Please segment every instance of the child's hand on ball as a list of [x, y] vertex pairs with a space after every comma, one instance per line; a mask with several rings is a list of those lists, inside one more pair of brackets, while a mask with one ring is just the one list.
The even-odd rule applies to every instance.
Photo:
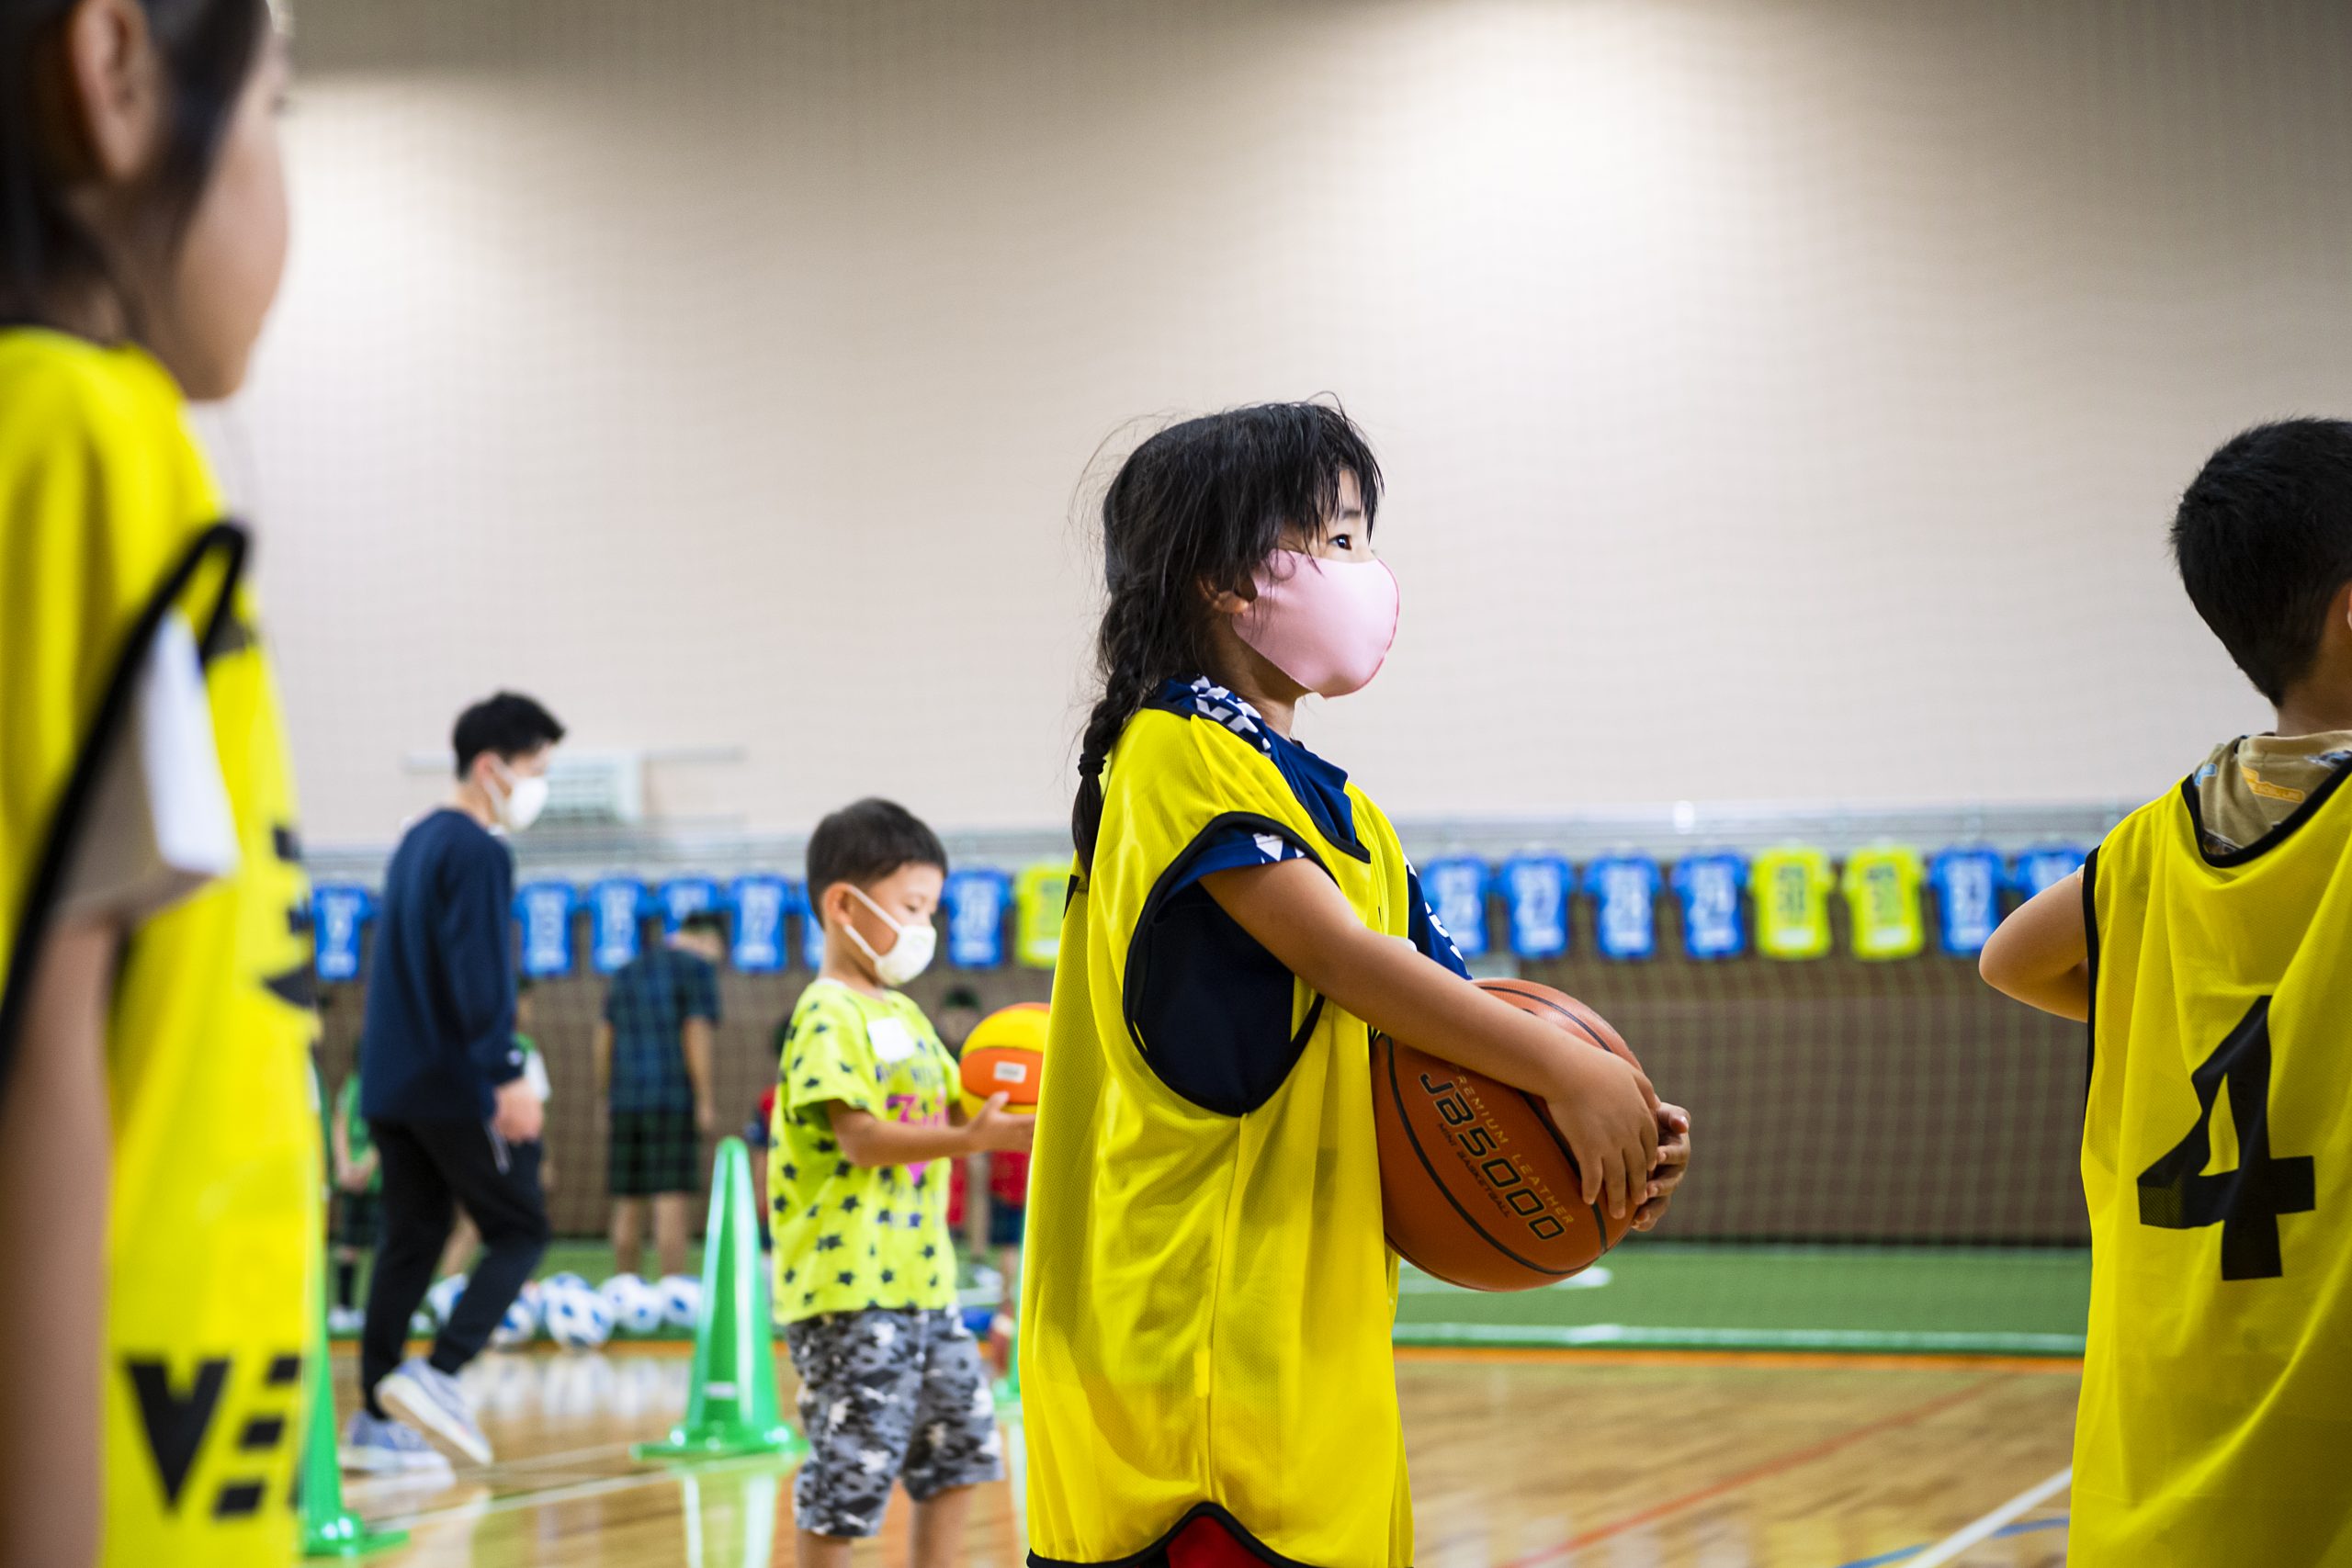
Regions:
[[1034, 1141], [1035, 1120], [1034, 1116], [1009, 1114], [1004, 1111], [1009, 1097], [1004, 1091], [990, 1095], [967, 1125], [974, 1149], [1024, 1153], [1030, 1150]]
[[1560, 1053], [1560, 1064], [1566, 1082], [1545, 1100], [1551, 1118], [1574, 1156], [1582, 1179], [1582, 1199], [1589, 1205], [1605, 1198], [1611, 1216], [1623, 1219], [1644, 1200], [1650, 1175], [1658, 1163], [1660, 1129], [1659, 1104], [1648, 1078], [1638, 1067], [1606, 1051], [1577, 1049]]
[[1691, 1120], [1687, 1109], [1661, 1102], [1657, 1113], [1660, 1134], [1657, 1166], [1650, 1175], [1645, 1200], [1633, 1220], [1633, 1229], [1645, 1232], [1653, 1228], [1665, 1213], [1673, 1193], [1687, 1174], [1691, 1145]]

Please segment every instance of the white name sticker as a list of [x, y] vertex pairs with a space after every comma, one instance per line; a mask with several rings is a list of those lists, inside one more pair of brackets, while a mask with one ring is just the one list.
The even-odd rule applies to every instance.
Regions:
[[883, 1063], [896, 1063], [915, 1055], [920, 1048], [919, 1043], [907, 1025], [897, 1019], [873, 1020], [868, 1026], [868, 1038], [876, 1059]]

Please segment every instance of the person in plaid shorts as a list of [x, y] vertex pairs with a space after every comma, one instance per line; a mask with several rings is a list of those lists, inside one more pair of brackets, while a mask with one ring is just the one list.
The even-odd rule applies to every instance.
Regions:
[[718, 1131], [712, 1084], [713, 1033], [719, 1016], [717, 966], [726, 947], [724, 918], [707, 911], [687, 918], [669, 943], [650, 948], [613, 975], [595, 1043], [597, 1077], [609, 1111], [608, 1186], [614, 1200], [611, 1234], [616, 1271], [638, 1273], [647, 1202], [652, 1206], [658, 1263], [663, 1276], [685, 1272], [690, 1208], [701, 1184], [701, 1140]]

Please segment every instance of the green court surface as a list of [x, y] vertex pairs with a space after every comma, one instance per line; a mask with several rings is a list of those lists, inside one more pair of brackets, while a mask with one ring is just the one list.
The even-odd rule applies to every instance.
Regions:
[[2043, 1355], [2079, 1355], [2083, 1347], [2089, 1282], [2089, 1253], [2080, 1250], [1703, 1245], [1635, 1242], [1610, 1255], [1600, 1266], [1557, 1286], [1514, 1293], [1468, 1292], [1408, 1268], [1402, 1284], [1396, 1340], [1407, 1345], [1672, 1348]]
[[[2071, 1356], [2082, 1352], [2089, 1280], [2089, 1256], [2085, 1250], [1700, 1245], [1634, 1241], [1583, 1275], [1551, 1288], [1492, 1294], [1462, 1290], [1408, 1267], [1401, 1280], [1396, 1342], [1410, 1346], [1703, 1348]], [[597, 1281], [612, 1272], [610, 1250], [600, 1241], [563, 1240], [550, 1247], [539, 1274], [570, 1270]], [[697, 1246], [687, 1271], [700, 1271]]]

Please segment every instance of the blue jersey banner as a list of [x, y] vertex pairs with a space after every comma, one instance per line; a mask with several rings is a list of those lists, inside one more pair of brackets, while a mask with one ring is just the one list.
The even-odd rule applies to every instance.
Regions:
[[1602, 955], [1621, 961], [1652, 958], [1656, 951], [1655, 900], [1662, 881], [1657, 862], [1643, 856], [1613, 856], [1592, 863], [1585, 870], [1584, 884], [1597, 904], [1597, 944]]
[[811, 974], [820, 973], [823, 965], [825, 941], [821, 920], [815, 911], [812, 901], [805, 886], [796, 885], [795, 912], [800, 916], [801, 932], [801, 949], [803, 966]]
[[649, 901], [645, 886], [635, 879], [611, 878], [596, 882], [589, 891], [593, 935], [592, 964], [597, 973], [610, 976], [637, 957], [640, 941], [639, 922]]
[[1510, 948], [1523, 959], [1544, 959], [1564, 955], [1569, 945], [1568, 902], [1577, 882], [1569, 863], [1559, 856], [1526, 856], [1512, 859], [1500, 867], [1499, 879], [1507, 908]]
[[1747, 939], [1743, 896], [1747, 877], [1746, 863], [1736, 853], [1723, 852], [1685, 858], [1676, 864], [1671, 884], [1682, 906], [1685, 953], [1693, 959], [1717, 959], [1737, 956], [1747, 949]]
[[1939, 908], [1938, 936], [1941, 952], [1955, 956], [1979, 955], [2000, 919], [1999, 896], [2007, 879], [2003, 857], [1987, 847], [1947, 849], [1930, 862], [1928, 880], [1936, 894]]
[[943, 894], [947, 927], [946, 957], [951, 965], [961, 968], [999, 968], [1005, 963], [1005, 925], [1012, 897], [1012, 879], [1002, 873], [989, 868], [955, 871], [946, 880]]
[[692, 915], [716, 910], [721, 907], [718, 884], [707, 877], [687, 877], [671, 880], [661, 886], [658, 897], [667, 935], [674, 937], [686, 919]]
[[534, 882], [518, 888], [514, 897], [514, 913], [521, 929], [521, 966], [523, 974], [536, 979], [570, 976], [573, 969], [572, 922], [578, 897], [571, 885], [556, 882]]
[[1489, 951], [1486, 903], [1488, 871], [1485, 862], [1466, 856], [1435, 860], [1420, 867], [1419, 877], [1431, 910], [1464, 958], [1476, 959]]
[[316, 975], [322, 981], [346, 981], [357, 978], [361, 969], [361, 930], [373, 913], [373, 899], [365, 888], [349, 886], [319, 886], [312, 893]]
[[2080, 870], [2085, 863], [2086, 853], [2076, 847], [2060, 844], [2038, 847], [2020, 854], [2016, 863], [2014, 886], [2029, 898]]
[[746, 974], [774, 973], [786, 967], [785, 923], [793, 886], [778, 876], [751, 875], [735, 880], [730, 893], [734, 914], [730, 958], [734, 969]]

